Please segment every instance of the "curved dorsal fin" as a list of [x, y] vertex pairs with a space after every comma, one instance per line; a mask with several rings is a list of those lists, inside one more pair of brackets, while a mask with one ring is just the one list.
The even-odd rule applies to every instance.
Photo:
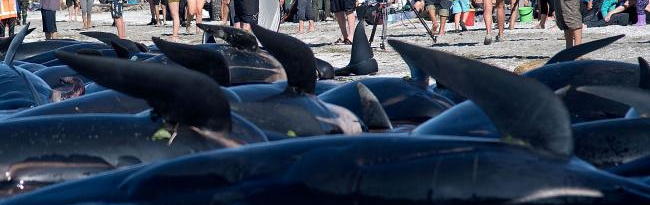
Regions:
[[640, 80], [639, 83], [639, 87], [643, 89], [650, 90], [650, 66], [646, 60], [644, 58], [640, 57], [638, 59], [640, 71], [639, 69]]
[[110, 45], [114, 50], [115, 51], [118, 58], [125, 59], [129, 59], [131, 55], [128, 49], [124, 47], [115, 41], [111, 41]]
[[232, 46], [239, 49], [246, 50], [253, 52], [257, 51], [259, 47], [255, 36], [252, 34], [246, 31], [232, 27], [226, 26], [217, 25], [197, 24], [197, 26], [206, 32], [210, 33], [214, 37], [222, 39]]
[[[0, 41], [0, 53], [4, 56], [7, 52], [11, 43], [15, 37], [17, 35], [11, 35], [10, 37], [4, 38], [1, 40]], [[28, 35], [37, 28], [29, 28], [26, 35]]]
[[646, 118], [650, 117], [650, 91], [645, 90], [638, 88], [631, 87], [611, 86], [583, 86], [576, 89], [579, 91], [597, 96], [617, 102], [621, 102], [634, 108], [641, 118]]
[[393, 129], [392, 125], [386, 113], [381, 104], [371, 90], [361, 83], [357, 83], [357, 88], [360, 98], [362, 109], [363, 114], [362, 119], [363, 121], [369, 129]]
[[91, 31], [87, 31], [89, 32], [80, 32], [80, 34], [93, 38], [108, 45], [111, 45], [111, 41], [115, 40], [120, 39], [116, 34], [105, 32]]
[[253, 31], [260, 41], [266, 50], [270, 52], [283, 66], [287, 75], [287, 89], [292, 89], [301, 92], [314, 94], [317, 76], [316, 71], [316, 64], [314, 55], [311, 49], [303, 42], [293, 37], [284, 34], [271, 31], [259, 26], [254, 26]]
[[580, 57], [584, 55], [604, 47], [624, 37], [626, 35], [619, 35], [610, 37], [589, 42], [585, 43], [569, 48], [563, 50], [559, 52], [552, 57], [547, 61], [546, 65], [556, 63], [575, 60]]
[[364, 22], [360, 21], [357, 25], [355, 29], [354, 36], [354, 41], [352, 45], [350, 62], [347, 66], [339, 70], [337, 70], [337, 74], [341, 75], [348, 73], [352, 73], [356, 75], [365, 75], [378, 72], [378, 66], [377, 61], [373, 58], [374, 54], [366, 36]]
[[487, 115], [501, 133], [503, 141], [510, 143], [520, 144], [531, 147], [536, 150], [566, 157], [572, 155], [573, 143], [568, 112], [559, 98], [546, 86], [535, 80], [523, 77], [496, 67], [473, 60], [443, 52], [389, 39], [389, 44], [406, 60], [410, 61], [417, 67], [425, 70], [438, 81], [442, 82], [450, 89], [466, 97], [478, 105]]
[[16, 54], [17, 50], [22, 43], [25, 37], [31, 32], [29, 29], [30, 23], [27, 23], [19, 32], [14, 35], [12, 40], [8, 48], [4, 58], [4, 63], [8, 65], [12, 64]]
[[209, 76], [221, 85], [226, 86], [231, 86], [229, 66], [224, 57], [220, 52], [196, 46], [178, 43], [168, 42], [154, 36], [153, 41], [160, 50], [171, 60], [185, 67], [202, 73]]
[[58, 51], [55, 56], [76, 71], [88, 78], [105, 87], [113, 89], [131, 96], [144, 99], [153, 107], [156, 112], [172, 123], [179, 123], [185, 125], [198, 127], [227, 134], [231, 129], [230, 107], [219, 86], [216, 82], [201, 73], [171, 65], [137, 62], [120, 59], [75, 54]]

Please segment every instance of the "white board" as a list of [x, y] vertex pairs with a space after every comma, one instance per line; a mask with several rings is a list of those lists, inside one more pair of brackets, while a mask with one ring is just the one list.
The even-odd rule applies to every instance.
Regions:
[[269, 30], [275, 31], [279, 30], [281, 14], [279, 0], [259, 0], [259, 6], [258, 25], [263, 27]]

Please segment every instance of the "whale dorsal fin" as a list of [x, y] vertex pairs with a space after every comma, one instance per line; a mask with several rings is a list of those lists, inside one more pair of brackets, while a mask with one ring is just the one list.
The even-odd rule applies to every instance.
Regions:
[[253, 52], [257, 51], [259, 47], [255, 36], [252, 34], [246, 31], [232, 27], [226, 26], [217, 25], [197, 24], [197, 27], [201, 28], [204, 31], [211, 34], [214, 37], [222, 39], [232, 46], [236, 48]]
[[388, 40], [389, 44], [406, 60], [410, 61], [416, 66], [427, 71], [432, 77], [441, 82], [450, 89], [466, 97], [478, 105], [487, 115], [501, 134], [504, 142], [523, 145], [545, 153], [551, 153], [557, 156], [567, 157], [572, 155], [573, 143], [568, 112], [559, 98], [545, 85], [533, 79], [526, 78], [496, 67], [476, 61], [444, 52], [418, 46], [394, 40]]
[[216, 82], [205, 75], [188, 69], [184, 69], [174, 65], [169, 65], [129, 61], [121, 59], [75, 54], [58, 51], [55, 55], [77, 72], [103, 86], [131, 96], [144, 99], [153, 107], [155, 112], [171, 123], [176, 123], [228, 134], [231, 128], [230, 107], [219, 86]]
[[583, 86], [576, 89], [579, 91], [597, 96], [617, 102], [621, 102], [634, 108], [641, 118], [646, 118], [650, 117], [650, 91], [645, 90], [638, 88], [633, 87], [611, 86]]
[[200, 72], [209, 76], [223, 86], [231, 86], [229, 66], [223, 55], [218, 51], [203, 48], [196, 46], [166, 41], [154, 36], [153, 41], [160, 50], [171, 60], [187, 68]]
[[357, 88], [360, 98], [362, 109], [363, 114], [362, 119], [368, 128], [373, 129], [393, 129], [392, 125], [386, 113], [381, 104], [371, 90], [361, 83], [357, 83]]
[[315, 90], [316, 81], [317, 77], [315, 57], [311, 49], [306, 44], [299, 40], [288, 35], [271, 31], [259, 26], [254, 26], [253, 31], [265, 49], [271, 53], [283, 66], [287, 75], [287, 89], [292, 89], [301, 92], [313, 94]]
[[618, 35], [585, 43], [569, 48], [563, 50], [559, 52], [552, 57], [547, 61], [546, 65], [556, 63], [576, 60], [578, 58], [584, 55], [604, 47], [624, 37], [626, 35]]

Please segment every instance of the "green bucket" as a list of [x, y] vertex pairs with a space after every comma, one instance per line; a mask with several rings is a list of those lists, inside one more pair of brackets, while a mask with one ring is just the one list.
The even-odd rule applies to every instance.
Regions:
[[533, 19], [533, 8], [531, 7], [521, 7], [517, 10], [519, 10], [519, 21], [522, 22], [531, 22]]

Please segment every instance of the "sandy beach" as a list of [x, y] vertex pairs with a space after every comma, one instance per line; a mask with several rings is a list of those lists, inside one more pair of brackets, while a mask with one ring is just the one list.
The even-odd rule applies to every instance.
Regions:
[[[547, 23], [547, 29], [532, 29], [537, 21], [529, 23], [518, 23], [515, 30], [506, 30], [506, 41], [483, 46], [485, 31], [483, 22], [476, 22], [467, 32], [457, 33], [452, 32], [454, 23], [447, 23], [446, 28], [448, 33], [439, 39], [438, 43], [434, 44], [430, 38], [426, 35], [426, 31], [416, 18], [409, 21], [400, 21], [390, 24], [387, 31], [389, 38], [415, 43], [422, 46], [428, 46], [491, 64], [509, 70], [514, 70], [518, 65], [542, 62], [564, 48], [563, 32], [556, 27], [553, 21]], [[627, 36], [614, 44], [585, 56], [585, 58], [592, 59], [614, 60], [635, 63], [638, 57], [650, 58], [650, 26], [641, 27], [631, 26], [608, 26], [610, 27], [589, 28], [585, 29], [583, 34], [585, 42], [620, 34]], [[341, 34], [335, 21], [317, 22], [316, 32], [304, 34], [297, 34], [297, 23], [285, 23], [281, 25], [280, 32], [286, 33], [300, 39], [310, 45], [316, 56], [338, 67], [347, 66], [351, 45], [331, 45]], [[158, 37], [169, 38], [171, 31], [171, 20], [163, 27], [146, 26], [151, 17], [147, 5], [136, 5], [124, 12], [124, 17], [127, 24], [127, 34], [129, 39], [147, 44], [152, 44], [151, 37]], [[385, 51], [379, 48], [380, 37], [378, 33], [372, 45], [375, 57], [379, 64], [380, 69], [376, 76], [387, 76], [400, 77], [409, 75], [407, 67], [396, 52], [388, 45]], [[58, 37], [88, 41], [96, 40], [80, 35], [82, 25], [79, 16], [78, 21], [68, 22], [67, 11], [57, 11]], [[95, 27], [87, 31], [102, 31], [115, 33], [116, 29], [111, 26], [112, 20], [109, 12], [98, 12], [93, 14], [93, 20]], [[44, 39], [41, 25], [40, 12], [29, 12], [28, 19], [37, 30], [27, 37], [26, 41], [36, 41]], [[193, 34], [185, 34], [185, 28], [181, 28], [181, 42], [191, 44], [197, 44], [201, 42], [201, 35]], [[366, 32], [369, 37], [372, 26], [366, 26]], [[204, 10], [204, 18], [209, 14]], [[381, 33], [381, 26], [377, 32]], [[343, 80], [351, 78], [338, 78]]]

